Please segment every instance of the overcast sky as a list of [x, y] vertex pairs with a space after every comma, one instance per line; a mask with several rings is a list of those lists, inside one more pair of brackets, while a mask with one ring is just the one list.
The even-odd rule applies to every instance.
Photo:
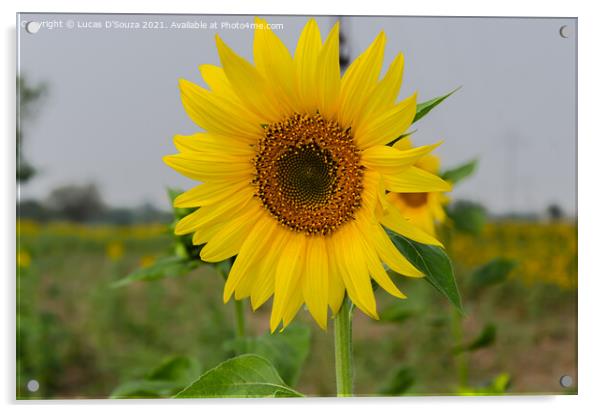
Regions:
[[[195, 184], [164, 165], [160, 157], [174, 152], [172, 135], [194, 133], [199, 130], [187, 117], [181, 105], [177, 83], [181, 77], [203, 85], [197, 67], [204, 63], [219, 64], [213, 36], [217, 33], [244, 58], [252, 59], [252, 30], [221, 27], [223, 22], [252, 22], [251, 16], [105, 15], [60, 15], [22, 14], [21, 20], [47, 22], [35, 35], [19, 29], [19, 71], [34, 83], [45, 82], [50, 90], [35, 120], [24, 121], [25, 156], [40, 173], [21, 188], [21, 198], [44, 198], [53, 188], [62, 184], [97, 182], [107, 203], [118, 206], [133, 206], [149, 202], [166, 209], [165, 187], [190, 188]], [[343, 30], [348, 34], [350, 55], [355, 58], [382, 29], [387, 33], [386, 64], [400, 51], [405, 55], [404, 81], [400, 97], [418, 91], [419, 102], [441, 95], [461, 85], [462, 89], [416, 125], [415, 143], [422, 144], [445, 140], [437, 152], [445, 169], [477, 157], [481, 163], [477, 174], [454, 189], [453, 197], [481, 201], [493, 213], [540, 212], [554, 202], [573, 215], [576, 211], [576, 23], [575, 19], [377, 17], [343, 18]], [[292, 52], [307, 16], [267, 16], [268, 22], [283, 24], [278, 34]], [[335, 20], [332, 16], [316, 18], [324, 38]], [[114, 22], [150, 22], [150, 28], [114, 28]], [[171, 23], [206, 22], [207, 28], [171, 28]], [[559, 31], [564, 24], [568, 38], [561, 37]], [[103, 28], [77, 27], [99, 23]], [[217, 31], [209, 26], [217, 21]]]

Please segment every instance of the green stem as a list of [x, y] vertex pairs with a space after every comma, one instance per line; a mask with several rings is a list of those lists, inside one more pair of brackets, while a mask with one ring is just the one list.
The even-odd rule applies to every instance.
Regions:
[[336, 374], [337, 394], [340, 397], [348, 397], [352, 396], [353, 390], [352, 337], [352, 304], [346, 296], [338, 313], [335, 317], [334, 324], [335, 365]]
[[[243, 301], [234, 299], [235, 311], [235, 335], [237, 338], [241, 338], [245, 337], [245, 313]], [[225, 282], [227, 278], [228, 273], [234, 262], [235, 258], [234, 256], [229, 259], [229, 264], [225, 270], [221, 262], [216, 267], [217, 272], [221, 275]]]
[[[455, 356], [455, 363], [458, 385], [463, 388], [468, 387], [469, 369], [469, 364], [467, 352], [462, 351]], [[461, 313], [451, 306], [451, 323], [452, 331], [456, 348], [460, 348], [464, 343], [463, 317]], [[443, 225], [441, 228], [441, 236], [448, 252], [452, 250], [453, 238], [453, 229], [448, 225]]]
[[[460, 387], [466, 387], [468, 384], [468, 361], [466, 352], [463, 351], [456, 355], [456, 367], [458, 378], [458, 383]], [[462, 316], [460, 312], [455, 309], [452, 309], [452, 326], [454, 337], [456, 347], [461, 347], [464, 343], [464, 333], [462, 325]]]
[[242, 300], [234, 300], [235, 306], [235, 317], [236, 337], [241, 338], [245, 336], [245, 323], [244, 304]]

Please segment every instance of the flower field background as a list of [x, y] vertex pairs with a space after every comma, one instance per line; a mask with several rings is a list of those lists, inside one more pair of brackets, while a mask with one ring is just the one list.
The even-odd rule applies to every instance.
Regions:
[[[17, 398], [168, 397], [223, 360], [239, 353], [242, 345], [270, 357], [285, 381], [307, 395], [335, 395], [331, 330], [325, 332], [316, 327], [305, 310], [283, 334], [266, 335], [270, 311], [269, 305], [254, 312], [246, 305], [247, 333], [255, 338], [244, 343], [236, 339], [233, 324], [235, 306], [222, 304], [223, 279], [214, 266], [202, 265], [187, 274], [119, 286], [116, 282], [138, 268], [150, 267], [174, 246], [168, 226], [160, 223], [128, 226], [18, 221], [17, 334]], [[436, 295], [427, 283], [397, 276], [392, 277], [410, 299], [399, 301], [377, 289], [381, 321], [373, 321], [356, 310], [354, 321], [355, 386], [357, 395], [438, 394], [559, 393], [576, 391], [559, 387], [561, 375], [576, 376], [577, 233], [574, 221], [494, 220], [476, 235], [444, 227], [447, 248], [453, 260], [466, 314], [463, 318], [457, 315], [442, 295]], [[27, 390], [27, 382], [34, 379], [41, 385], [35, 393]]]

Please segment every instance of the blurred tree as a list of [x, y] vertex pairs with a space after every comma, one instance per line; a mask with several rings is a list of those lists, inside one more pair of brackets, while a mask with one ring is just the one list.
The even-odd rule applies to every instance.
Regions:
[[555, 221], [562, 219], [565, 215], [564, 212], [560, 206], [556, 204], [552, 204], [548, 206], [547, 210], [547, 214], [550, 220]]
[[172, 214], [166, 212], [159, 209], [153, 204], [147, 201], [137, 208], [134, 211], [138, 222], [148, 223], [160, 221], [161, 222], [166, 222], [173, 218]]
[[35, 169], [23, 158], [23, 123], [25, 119], [32, 118], [36, 114], [35, 110], [42, 97], [46, 94], [47, 88], [45, 84], [40, 84], [34, 87], [29, 84], [23, 76], [16, 78], [17, 84], [17, 118], [16, 141], [16, 156], [17, 162], [16, 179], [20, 182], [25, 182], [32, 178], [35, 173]]
[[18, 218], [27, 218], [36, 220], [44, 222], [49, 220], [53, 218], [53, 212], [49, 210], [40, 202], [36, 200], [27, 200], [19, 202], [18, 207]]
[[105, 211], [103, 215], [103, 219], [104, 221], [119, 225], [130, 225], [135, 223], [136, 219], [134, 210], [126, 208], [112, 208]]
[[73, 185], [68, 185], [54, 189], [49, 195], [47, 201], [48, 206], [58, 214], [62, 218], [78, 222], [82, 222], [100, 218], [105, 209], [101, 196], [95, 184], [88, 184], [83, 186]]

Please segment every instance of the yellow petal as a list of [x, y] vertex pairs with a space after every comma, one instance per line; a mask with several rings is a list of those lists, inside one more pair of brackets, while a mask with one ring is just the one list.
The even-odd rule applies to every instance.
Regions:
[[340, 308], [345, 295], [345, 288], [340, 271], [336, 262], [335, 250], [335, 246], [333, 245], [332, 238], [325, 238], [328, 263], [328, 302], [333, 314], [337, 314]]
[[183, 218], [177, 223], [174, 231], [176, 235], [183, 235], [195, 231], [201, 226], [215, 219], [223, 218], [224, 215], [231, 216], [246, 206], [250, 202], [253, 197], [253, 190], [250, 188], [244, 188], [223, 201], [209, 206], [200, 208]]
[[320, 113], [329, 119], [334, 117], [336, 106], [338, 102], [341, 84], [339, 54], [339, 23], [337, 22], [333, 27], [325, 42], [318, 58], [318, 65], [316, 75], [316, 81], [318, 96], [318, 108]]
[[216, 40], [218, 52], [223, 68], [229, 82], [243, 104], [253, 112], [257, 116], [263, 119], [262, 123], [271, 123], [281, 120], [282, 114], [269, 91], [266, 79], [247, 61], [235, 53], [216, 34]]
[[415, 166], [419, 167], [421, 169], [425, 170], [434, 174], [438, 174], [440, 167], [440, 162], [439, 157], [431, 154], [426, 156], [422, 158], [417, 162]]
[[174, 143], [179, 152], [200, 152], [209, 154], [213, 154], [217, 158], [224, 154], [239, 156], [246, 156], [250, 159], [256, 154], [252, 144], [232, 137], [206, 133], [197, 133], [192, 135], [178, 135], [174, 136]]
[[242, 278], [240, 282], [237, 286], [234, 292], [234, 296], [235, 300], [241, 300], [250, 296], [253, 286], [257, 281], [260, 275], [257, 272], [250, 271], [246, 276]]
[[[179, 83], [182, 102], [185, 109], [190, 118], [199, 126], [207, 131], [226, 136], [234, 136], [252, 142], [256, 142], [258, 138], [263, 135], [263, 130], [261, 126], [264, 122], [261, 117], [254, 115], [248, 111], [232, 102], [210, 92], [188, 81], [181, 79]], [[236, 122], [231, 121], [236, 118]]]
[[165, 156], [163, 160], [166, 164], [185, 176], [198, 181], [223, 180], [229, 179], [234, 180], [251, 179], [253, 172], [253, 167], [251, 161], [245, 157], [237, 157], [224, 155], [218, 160], [209, 156], [204, 156], [197, 153], [186, 152], [178, 154]]
[[378, 145], [367, 148], [362, 153], [362, 163], [369, 168], [375, 169], [382, 174], [397, 174], [402, 172], [410, 167], [441, 144], [441, 142], [436, 144], [423, 146], [411, 149], [403, 150], [399, 150], [390, 146]]
[[297, 286], [299, 278], [301, 274], [300, 270], [303, 259], [305, 255], [305, 235], [291, 232], [288, 236], [282, 251], [276, 268], [276, 272], [274, 294], [274, 299], [270, 323], [271, 331], [275, 331], [283, 316], [290, 302], [289, 302], [293, 288]]
[[396, 273], [412, 277], [423, 277], [423, 274], [417, 269], [399, 252], [382, 227], [379, 225], [372, 227], [375, 229], [371, 233], [372, 237], [371, 238], [374, 246], [381, 260], [387, 264]]
[[375, 262], [375, 264], [369, 266], [370, 275], [371, 274], [373, 279], [386, 291], [390, 294], [398, 298], [402, 299], [406, 299], [408, 297], [402, 293], [392, 281], [380, 263], [379, 262], [377, 266]]
[[[193, 245], [201, 245], [205, 243], [214, 235], [218, 232], [221, 227], [220, 225], [212, 225], [207, 224], [200, 227], [194, 232], [192, 240]], [[214, 224], [214, 222], [210, 223]]]
[[[430, 154], [425, 156], [417, 161], [415, 166], [425, 170], [434, 174], [438, 174], [440, 166], [440, 161], [437, 155]], [[396, 142], [393, 146], [394, 148], [402, 150], [412, 149], [412, 142], [410, 137], [406, 136]]]
[[259, 204], [254, 202], [242, 212], [239, 216], [224, 224], [220, 230], [210, 239], [200, 252], [200, 256], [203, 261], [210, 262], [219, 262], [236, 255], [239, 251], [245, 239], [246, 239], [260, 215], [265, 213]]
[[268, 300], [274, 292], [274, 285], [275, 281], [276, 267], [286, 240], [288, 240], [288, 229], [281, 228], [279, 231], [275, 231], [273, 237], [270, 241], [270, 249], [269, 253], [265, 255], [259, 264], [251, 271], [256, 271], [259, 275], [251, 293], [251, 302], [253, 310], [255, 310]]
[[385, 208], [383, 216], [381, 218], [381, 223], [388, 228], [397, 233], [403, 236], [411, 239], [417, 242], [430, 245], [442, 246], [441, 242], [415, 225], [411, 223], [402, 215], [398, 209], [393, 206], [389, 206]]
[[363, 122], [356, 130], [354, 135], [360, 148], [363, 149], [376, 145], [385, 145], [402, 135], [412, 123], [416, 112], [416, 94], [413, 95], [380, 114], [374, 113], [375, 116]]
[[323, 238], [318, 236], [307, 239], [307, 257], [305, 270], [302, 279], [302, 285], [303, 297], [308, 309], [318, 324], [322, 329], [326, 329], [327, 323], [328, 299], [328, 258], [326, 254], [326, 245]]
[[[201, 245], [206, 243], [229, 222], [237, 217], [241, 213], [234, 209], [234, 212], [226, 213], [219, 216], [199, 226], [195, 230], [192, 241], [194, 245]], [[249, 202], [253, 202], [252, 200]]]
[[[375, 249], [370, 243], [365, 235], [362, 234], [361, 242], [369, 272], [374, 280], [386, 291], [390, 294], [401, 299], [407, 298], [404, 294], [400, 292], [396, 285], [392, 281], [384, 269]], [[366, 230], [372, 230], [369, 226]]]
[[428, 208], [424, 208], [419, 215], [417, 214], [409, 218], [409, 222], [417, 226], [426, 232], [434, 237], [436, 236], [435, 225], [435, 221]]
[[322, 46], [320, 32], [317, 24], [314, 19], [309, 19], [302, 32], [298, 41], [294, 56], [294, 60], [296, 75], [296, 84], [302, 110], [309, 113], [313, 113], [318, 106], [318, 99], [316, 85], [316, 70], [318, 59]]
[[350, 298], [363, 312], [373, 318], [378, 319], [376, 308], [376, 303], [362, 249], [358, 242], [360, 237], [353, 225], [348, 224], [335, 233], [333, 237], [333, 243], [336, 247], [336, 253], [337, 265]]
[[213, 181], [204, 183], [193, 188], [177, 196], [174, 201], [174, 207], [179, 208], [189, 208], [194, 207], [207, 206], [223, 200], [238, 192], [245, 186], [249, 186], [249, 182], [246, 180], [234, 181]]
[[241, 247], [236, 259], [231, 269], [225, 284], [223, 298], [226, 303], [242, 279], [249, 274], [249, 270], [253, 267], [255, 263], [262, 259], [269, 247], [270, 240], [279, 228], [276, 221], [270, 217], [266, 217], [258, 220]]
[[429, 203], [432, 213], [436, 220], [440, 222], [445, 221], [446, 217], [445, 211], [442, 206], [449, 202], [448, 197], [447, 197], [441, 193], [432, 194], [433, 201]]
[[296, 93], [295, 80], [295, 69], [293, 60], [287, 48], [278, 37], [272, 31], [265, 20], [259, 18], [255, 18], [256, 29], [255, 29], [253, 49], [255, 65], [257, 69], [263, 76], [272, 90], [278, 102], [289, 114], [299, 110], [297, 105], [298, 97]]
[[340, 107], [338, 115], [339, 123], [345, 127], [349, 126], [356, 127], [356, 122], [360, 117], [367, 100], [376, 84], [378, 80], [382, 66], [386, 38], [384, 32], [381, 32], [367, 49], [349, 66], [342, 79], [340, 99]]
[[240, 100], [233, 89], [228, 80], [223, 69], [217, 66], [208, 64], [205, 64], [200, 66], [199, 70], [203, 79], [214, 93], [222, 98], [229, 100], [238, 104], [241, 104]]
[[[274, 290], [275, 271], [275, 267], [268, 268], [258, 273], [261, 275], [257, 277], [257, 281], [252, 288], [251, 293], [251, 306], [254, 311], [264, 304], [273, 294]], [[269, 253], [266, 257], [266, 262], [269, 257], [275, 256]], [[274, 265], [275, 261], [271, 260], [270, 263]]]
[[364, 172], [363, 182], [364, 188], [362, 195], [361, 208], [357, 211], [357, 215], [362, 217], [369, 221], [373, 221], [373, 223], [378, 223], [375, 219], [375, 210], [376, 210], [379, 198], [378, 192], [381, 187], [382, 176], [376, 171], [367, 168]]
[[357, 122], [357, 129], [361, 128], [361, 125], [372, 117], [375, 117], [389, 109], [395, 104], [401, 86], [404, 63], [403, 55], [401, 53], [396, 56], [382, 80], [380, 80], [370, 95], [363, 110], [360, 114], [360, 117]]
[[294, 288], [292, 290], [286, 309], [284, 310], [282, 318], [283, 326], [281, 330], [282, 331], [290, 324], [298, 312], [303, 303], [303, 296], [301, 288], [299, 284], [301, 280], [298, 280], [298, 285]]
[[395, 148], [401, 150], [405, 150], [412, 149], [413, 147], [412, 141], [410, 136], [403, 137], [405, 138], [400, 139], [392, 145]]
[[395, 175], [383, 175], [383, 179], [387, 190], [395, 192], [404, 193], [429, 192], [446, 192], [451, 191], [451, 185], [439, 177], [431, 173], [416, 167], [412, 166]]

